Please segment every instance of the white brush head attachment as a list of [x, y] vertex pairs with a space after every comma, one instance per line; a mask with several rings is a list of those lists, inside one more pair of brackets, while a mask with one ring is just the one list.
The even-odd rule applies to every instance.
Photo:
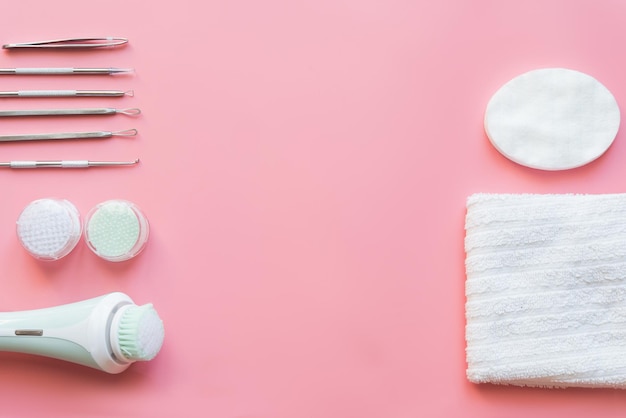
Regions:
[[78, 210], [71, 202], [61, 199], [46, 198], [33, 201], [21, 213], [17, 221], [17, 235], [22, 246], [34, 257], [41, 260], [58, 260], [71, 252], [79, 241], [82, 227]]
[[153, 359], [158, 353], [162, 346], [164, 338], [164, 329], [162, 321], [158, 315], [152, 304], [148, 304], [140, 306], [132, 304], [121, 307], [115, 315], [111, 329], [111, 342], [114, 355], [121, 361], [127, 362], [146, 361]]

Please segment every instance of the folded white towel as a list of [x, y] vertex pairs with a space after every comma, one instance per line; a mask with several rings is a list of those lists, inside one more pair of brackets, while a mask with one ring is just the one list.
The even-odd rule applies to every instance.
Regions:
[[486, 382], [526, 386], [559, 387], [573, 386], [626, 388], [626, 194], [596, 195], [546, 195], [476, 194], [468, 197], [466, 223], [466, 338], [467, 376], [471, 382], [482, 383]]

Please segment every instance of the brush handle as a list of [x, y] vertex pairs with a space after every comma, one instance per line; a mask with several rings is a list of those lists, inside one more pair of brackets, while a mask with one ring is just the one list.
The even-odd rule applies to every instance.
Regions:
[[112, 319], [118, 309], [125, 305], [134, 304], [126, 294], [116, 292], [96, 298], [55, 307], [34, 310], [0, 313], [0, 350], [38, 355], [62, 360], [94, 368], [111, 373], [118, 373], [126, 369], [131, 364], [122, 362], [112, 356], [110, 339]]

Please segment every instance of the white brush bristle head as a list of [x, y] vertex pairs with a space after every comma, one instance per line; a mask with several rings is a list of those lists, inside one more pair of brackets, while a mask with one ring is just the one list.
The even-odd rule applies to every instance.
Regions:
[[158, 353], [162, 346], [164, 338], [164, 329], [162, 321], [151, 303], [141, 306], [134, 305], [126, 309], [121, 318], [118, 329], [118, 340], [120, 350], [126, 359], [130, 361], [145, 361], [153, 359]]
[[46, 198], [31, 202], [22, 212], [17, 221], [17, 234], [21, 244], [30, 254], [39, 259], [46, 260], [57, 260], [69, 254], [79, 241], [82, 228], [78, 211], [73, 204], [66, 200]]

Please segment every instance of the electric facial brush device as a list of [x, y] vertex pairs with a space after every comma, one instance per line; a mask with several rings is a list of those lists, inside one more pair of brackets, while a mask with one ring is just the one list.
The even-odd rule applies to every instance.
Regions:
[[95, 298], [59, 306], [34, 310], [0, 313], [0, 351], [17, 352], [38, 355], [59, 359], [101, 370], [114, 375], [125, 370], [135, 361], [145, 361], [153, 359], [161, 348], [164, 336], [163, 324], [152, 304], [138, 306], [125, 293], [115, 292]]

